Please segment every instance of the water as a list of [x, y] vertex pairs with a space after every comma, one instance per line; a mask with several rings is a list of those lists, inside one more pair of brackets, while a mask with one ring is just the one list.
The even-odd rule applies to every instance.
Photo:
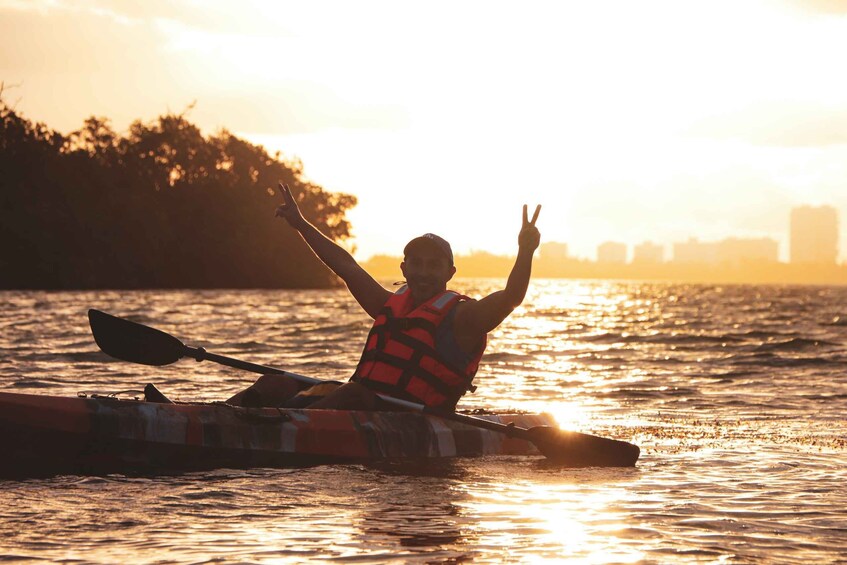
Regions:
[[[77, 477], [0, 482], [0, 559], [33, 561], [136, 562], [396, 562], [755, 563], [847, 563], [847, 377], [847, 287], [712, 286], [534, 280], [525, 304], [493, 334], [477, 383], [480, 389], [460, 406], [552, 411], [564, 427], [637, 442], [643, 451], [636, 469], [560, 469], [536, 458], [488, 458], [414, 464], [341, 465], [299, 469], [226, 470], [159, 477]], [[357, 361], [369, 322], [344, 290], [327, 291], [3, 292], [0, 315], [0, 390], [65, 395], [82, 392], [138, 394], [147, 381], [177, 399], [219, 400], [252, 382], [252, 374], [191, 360], [159, 369], [108, 360], [93, 344], [84, 313], [90, 306], [156, 326], [211, 351], [322, 378], [345, 378]], [[495, 290], [501, 280], [459, 280], [456, 288], [476, 296]]]

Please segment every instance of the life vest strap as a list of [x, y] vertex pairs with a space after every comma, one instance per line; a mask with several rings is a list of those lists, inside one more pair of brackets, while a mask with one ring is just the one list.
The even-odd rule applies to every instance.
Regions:
[[408, 331], [414, 329], [421, 329], [431, 333], [436, 332], [436, 326], [432, 321], [420, 318], [389, 318], [379, 324], [375, 324], [373, 330], [376, 333], [381, 333], [393, 331]]
[[[420, 373], [420, 363], [425, 354], [422, 350], [419, 349], [414, 351], [413, 356], [409, 359], [409, 363], [398, 379], [397, 384], [398, 388], [405, 390], [408, 389], [410, 383], [413, 377]], [[434, 379], [435, 379], [434, 375], [426, 374], [430, 375]], [[416, 367], [419, 370], [415, 370]]]
[[[424, 381], [439, 393], [450, 398], [464, 394], [470, 387], [470, 382], [466, 382], [455, 385], [448, 384], [420, 366], [420, 356], [415, 355], [412, 359], [406, 359], [377, 350], [364, 352], [361, 362], [374, 362], [383, 363], [404, 372], [400, 379], [404, 379], [403, 389], [413, 377], [417, 377]], [[399, 387], [399, 383], [391, 386]]]
[[411, 336], [404, 334], [397, 334], [392, 335], [392, 339], [397, 342], [408, 347], [414, 351], [421, 350], [428, 356], [438, 359], [440, 363], [448, 368], [455, 373], [460, 374], [464, 373], [465, 369], [443, 359], [441, 357], [438, 353], [435, 348]]

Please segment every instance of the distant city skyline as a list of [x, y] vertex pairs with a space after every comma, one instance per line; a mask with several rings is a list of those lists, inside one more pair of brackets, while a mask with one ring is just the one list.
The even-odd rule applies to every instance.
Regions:
[[[609, 264], [678, 262], [711, 264], [741, 262], [747, 260], [777, 262], [781, 261], [793, 264], [839, 264], [839, 252], [839, 220], [838, 211], [830, 205], [814, 206], [804, 205], [790, 209], [786, 240], [790, 242], [787, 251], [781, 254], [778, 240], [770, 237], [740, 237], [732, 236], [712, 241], [701, 241], [697, 236], [690, 236], [685, 240], [663, 244], [650, 241], [637, 242], [605, 241], [597, 246], [595, 256], [586, 259]], [[580, 258], [569, 254], [570, 242], [547, 242], [542, 245], [541, 253], [550, 256], [557, 254], [561, 257]], [[665, 254], [666, 248], [670, 248], [671, 254]]]
[[[778, 240], [768, 237], [731, 237], [710, 241], [702, 241], [693, 236], [670, 244], [672, 252], [666, 259], [665, 245], [648, 241], [631, 245], [618, 241], [604, 241], [597, 246], [595, 259], [573, 256], [569, 242], [549, 241], [541, 243], [533, 269], [534, 275], [540, 278], [569, 278], [670, 281], [700, 283], [830, 284], [847, 285], [847, 261], [837, 261], [839, 235], [837, 210], [831, 206], [813, 206], [803, 205], [791, 209], [787, 223], [790, 246], [790, 261], [781, 261]], [[513, 260], [510, 256], [477, 250], [467, 254], [458, 253], [455, 258], [458, 277], [504, 277], [509, 271]], [[386, 255], [374, 255], [365, 262], [366, 269], [378, 278], [396, 280], [402, 276], [399, 269], [401, 257]]]

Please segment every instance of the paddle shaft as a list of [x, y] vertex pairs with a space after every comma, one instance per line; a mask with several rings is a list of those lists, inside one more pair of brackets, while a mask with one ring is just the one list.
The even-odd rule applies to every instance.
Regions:
[[190, 357], [199, 362], [204, 360], [208, 360], [216, 363], [234, 368], [262, 374], [277, 374], [286, 376], [304, 384], [311, 385], [319, 384], [326, 381], [297, 374], [271, 367], [256, 364], [208, 352], [202, 347], [196, 348], [188, 346], [185, 346], [184, 355]]
[[[417, 403], [376, 393], [379, 398], [387, 403], [413, 411], [424, 413], [478, 427], [484, 428], [513, 436], [521, 436], [525, 429], [463, 414], [435, 410], [422, 404]], [[262, 374], [277, 374], [282, 375], [304, 384], [314, 385], [326, 382], [321, 380], [267, 366], [260, 365], [208, 352], [203, 347], [196, 348], [184, 345], [184, 355], [199, 362], [206, 360], [234, 368]]]

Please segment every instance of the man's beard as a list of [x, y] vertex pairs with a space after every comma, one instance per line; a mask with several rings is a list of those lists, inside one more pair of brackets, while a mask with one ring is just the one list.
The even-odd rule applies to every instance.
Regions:
[[437, 279], [426, 277], [415, 277], [411, 278], [407, 278], [407, 283], [414, 294], [419, 296], [423, 294], [427, 298], [433, 296], [443, 290], [445, 285]]

